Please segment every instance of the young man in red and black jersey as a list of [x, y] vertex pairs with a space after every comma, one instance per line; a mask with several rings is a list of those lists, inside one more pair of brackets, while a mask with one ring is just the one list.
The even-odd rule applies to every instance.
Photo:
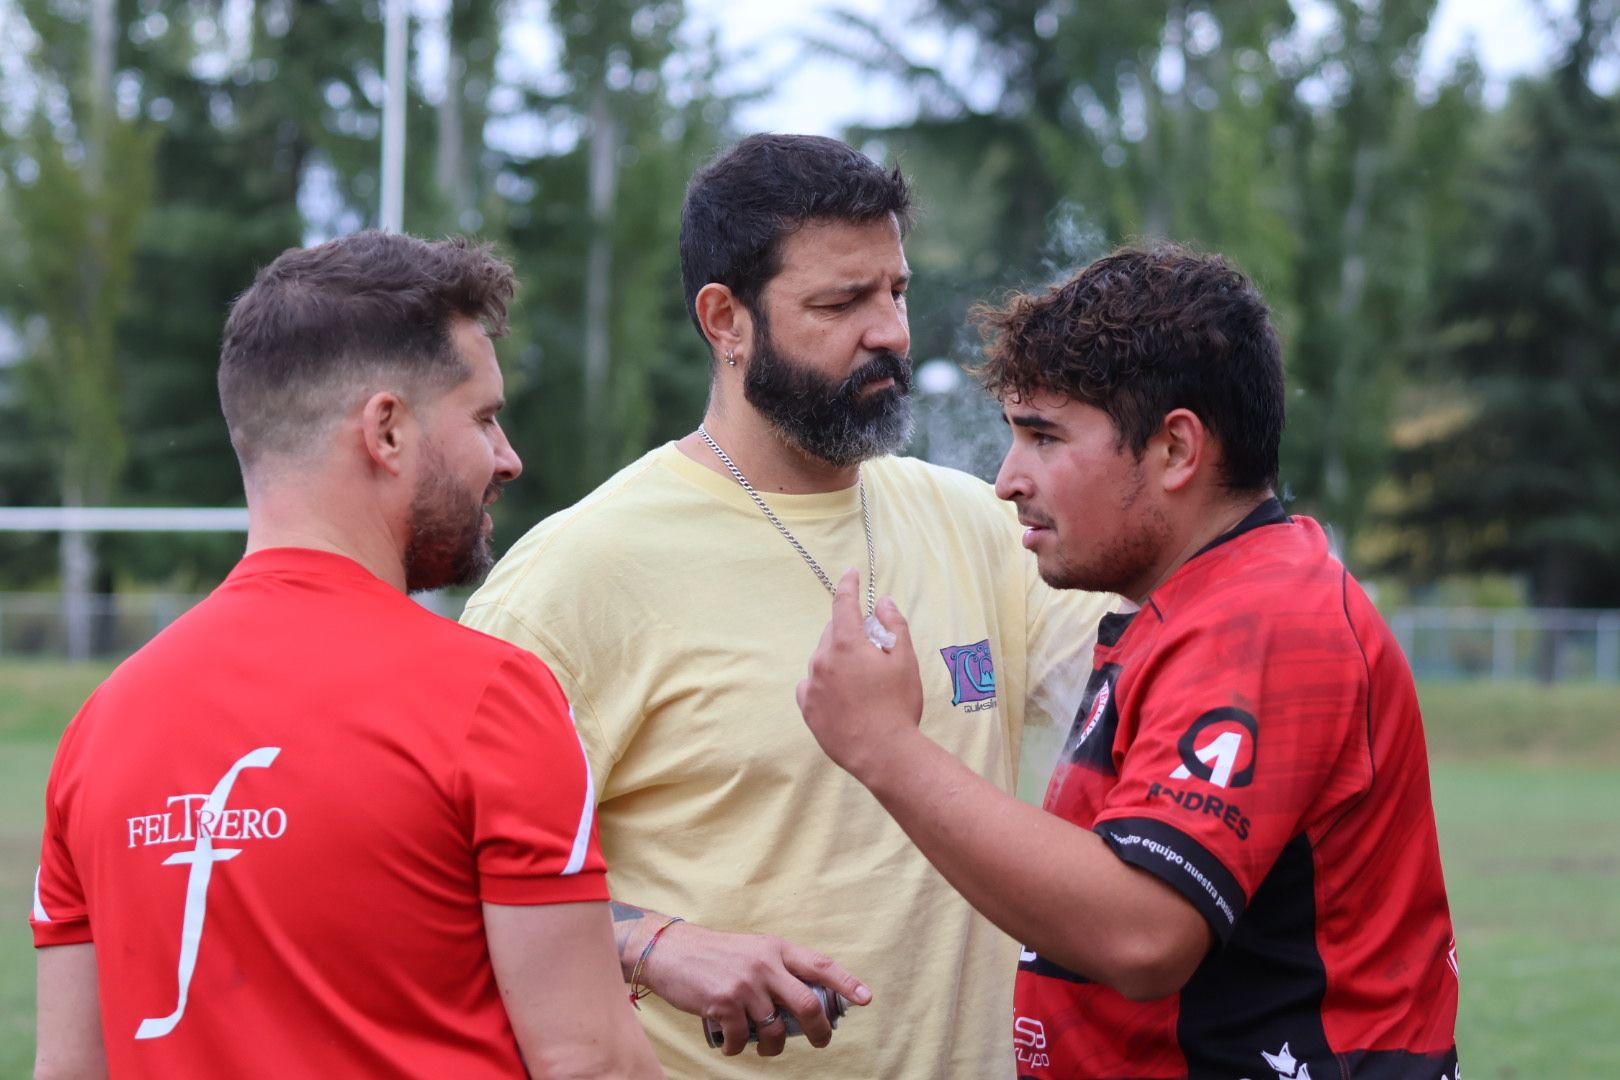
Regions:
[[867, 786], [953, 885], [1024, 946], [1017, 987], [1014, 1049], [1021, 1078], [1455, 1079], [1456, 959], [1436, 839], [1421, 721], [1410, 670], [1392, 635], [1311, 519], [1288, 515], [1274, 496], [1285, 398], [1280, 350], [1265, 304], [1250, 282], [1222, 260], [1168, 247], [1120, 251], [1089, 266], [1066, 284], [981, 314], [990, 346], [982, 380], [1001, 400], [1014, 437], [997, 481], [998, 494], [1016, 503], [1043, 578], [1055, 586], [1118, 592], [1128, 604], [1101, 624], [1093, 674], [1040, 810], [1022, 805], [976, 778], [919, 729], [916, 662], [902, 615], [886, 600], [877, 612], [899, 639], [892, 651], [876, 650], [863, 630], [850, 571], [798, 699], [823, 749]]

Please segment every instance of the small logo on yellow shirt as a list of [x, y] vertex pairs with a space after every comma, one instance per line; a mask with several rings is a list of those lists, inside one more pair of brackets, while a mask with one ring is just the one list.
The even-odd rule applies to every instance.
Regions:
[[968, 712], [994, 707], [996, 690], [994, 666], [989, 639], [972, 644], [947, 647], [939, 651], [951, 675], [953, 694], [952, 705], [968, 705]]

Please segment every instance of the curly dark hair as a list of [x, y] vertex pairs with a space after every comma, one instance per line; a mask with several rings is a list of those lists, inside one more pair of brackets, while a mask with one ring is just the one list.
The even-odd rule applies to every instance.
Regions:
[[1238, 492], [1275, 488], [1285, 408], [1281, 350], [1267, 305], [1251, 281], [1223, 258], [1167, 244], [1149, 248], [1125, 247], [1090, 264], [1070, 280], [1040, 293], [1014, 294], [1001, 308], [979, 305], [972, 314], [986, 342], [986, 362], [974, 371], [988, 390], [1002, 399], [1052, 392], [1096, 407], [1108, 413], [1123, 444], [1139, 457], [1169, 411], [1184, 407], [1198, 416], [1221, 444], [1223, 485]]
[[912, 203], [909, 185], [898, 168], [888, 171], [849, 145], [828, 137], [787, 134], [757, 134], [745, 138], [716, 157], [693, 177], [684, 200], [679, 241], [682, 280], [687, 310], [700, 335], [704, 332], [694, 309], [697, 293], [709, 282], [724, 284], [753, 315], [760, 316], [759, 300], [767, 284], [781, 269], [782, 240], [810, 221], [827, 221], [863, 224], [894, 216], [903, 234], [909, 229]]
[[258, 273], [253, 284], [234, 302], [224, 329], [218, 378], [221, 404], [233, 444], [245, 468], [265, 453], [292, 453], [315, 444], [318, 433], [340, 416], [352, 394], [367, 380], [423, 392], [457, 385], [469, 374], [450, 337], [454, 317], [477, 320], [492, 338], [507, 331], [507, 303], [517, 286], [513, 269], [483, 246], [458, 237], [432, 242], [401, 234], [371, 230], [283, 253]]

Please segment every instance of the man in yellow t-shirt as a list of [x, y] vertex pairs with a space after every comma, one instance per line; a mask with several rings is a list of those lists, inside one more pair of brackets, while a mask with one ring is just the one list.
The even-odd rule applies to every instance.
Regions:
[[[711, 399], [699, 430], [632, 463], [577, 505], [540, 523], [509, 552], [469, 604], [463, 621], [535, 651], [567, 690], [594, 775], [625, 978], [652, 991], [641, 1017], [671, 1077], [1011, 1078], [1011, 993], [1018, 947], [959, 898], [861, 787], [824, 757], [798, 718], [793, 692], [830, 611], [831, 578], [855, 566], [869, 595], [890, 594], [907, 610], [925, 670], [924, 730], [1000, 788], [1015, 787], [1025, 726], [1054, 727], [1072, 720], [1098, 620], [1113, 598], [1048, 590], [1021, 549], [1014, 511], [974, 477], [892, 455], [910, 436], [906, 263], [902, 243], [910, 206], [907, 182], [834, 139], [769, 135], [746, 138], [695, 177], [682, 214], [682, 269], [689, 311], [713, 353]], [[861, 1005], [834, 1036], [802, 980], [832, 987]], [[810, 1036], [776, 1061], [736, 1057], [755, 1028], [762, 1056], [782, 1052], [790, 1018]], [[691, 1013], [717, 1022], [725, 1044], [712, 1050]]]

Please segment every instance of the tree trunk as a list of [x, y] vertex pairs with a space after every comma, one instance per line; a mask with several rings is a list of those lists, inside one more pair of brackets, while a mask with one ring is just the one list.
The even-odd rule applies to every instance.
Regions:
[[584, 401], [586, 465], [590, 482], [594, 483], [606, 469], [608, 439], [611, 434], [604, 407], [611, 348], [609, 322], [611, 303], [612, 225], [617, 183], [617, 159], [621, 136], [617, 119], [613, 114], [605, 87], [598, 87], [592, 99], [588, 182], [592, 235], [587, 259], [585, 288]]
[[447, 17], [448, 49], [449, 53], [443, 97], [438, 108], [436, 180], [457, 230], [475, 229], [469, 214], [474, 208], [471, 187], [467, 175], [464, 135], [464, 103], [466, 64], [459, 42], [453, 36], [454, 17]]
[[1184, 4], [1172, 3], [1167, 14], [1160, 52], [1174, 55], [1180, 67], [1180, 77], [1167, 92], [1159, 83], [1155, 63], [1150, 60], [1138, 65], [1145, 117], [1149, 129], [1141, 144], [1149, 155], [1146, 173], [1155, 180], [1147, 185], [1143, 221], [1145, 234], [1154, 240], [1164, 240], [1176, 234], [1175, 208], [1181, 178], [1180, 161], [1188, 128], [1188, 59], [1185, 47], [1187, 13]]
[[[66, 650], [68, 657], [77, 660], [87, 659], [93, 654], [94, 634], [94, 602], [92, 589], [96, 573], [96, 560], [92, 537], [83, 531], [64, 529], [59, 538], [62, 607]], [[83, 493], [77, 485], [70, 481], [63, 486], [62, 502], [65, 507], [84, 506]]]
[[[85, 327], [94, 325], [105, 278], [99, 257], [105, 249], [106, 220], [101, 201], [105, 191], [106, 147], [111, 116], [111, 83], [115, 52], [115, 0], [95, 0], [90, 12], [88, 109], [90, 120], [86, 135], [86, 185], [93, 206], [89, 249], [81, 253], [84, 289], [81, 301]], [[86, 532], [64, 529], [58, 541], [66, 650], [70, 659], [87, 659], [94, 653], [94, 587], [97, 576], [97, 559], [93, 538]], [[95, 457], [73, 448], [64, 456], [60, 494], [63, 506], [85, 506]], [[93, 438], [95, 433], [80, 430], [69, 434], [70, 441]]]
[[1365, 293], [1367, 269], [1363, 246], [1381, 151], [1364, 141], [1356, 149], [1352, 163], [1352, 189], [1341, 221], [1341, 258], [1338, 294], [1334, 309], [1334, 323], [1338, 331], [1339, 357], [1331, 382], [1334, 390], [1323, 428], [1323, 491], [1326, 503], [1341, 533], [1343, 548], [1348, 549], [1349, 509], [1354, 495], [1345, 442], [1347, 427], [1357, 415], [1349, 399], [1362, 376], [1361, 342], [1357, 327]]
[[[1574, 601], [1574, 561], [1565, 544], [1550, 544], [1543, 551], [1532, 581], [1532, 601], [1539, 611], [1555, 611], [1572, 605]], [[1545, 684], [1557, 681], [1561, 674], [1561, 643], [1556, 619], [1543, 619], [1535, 667], [1537, 679]]]

